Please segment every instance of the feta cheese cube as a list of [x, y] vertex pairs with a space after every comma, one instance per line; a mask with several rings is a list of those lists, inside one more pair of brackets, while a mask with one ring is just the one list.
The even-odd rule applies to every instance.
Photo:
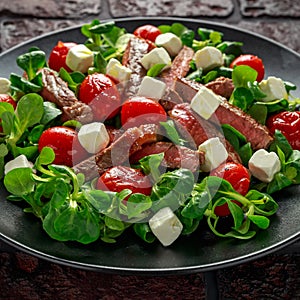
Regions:
[[272, 181], [274, 177], [274, 175], [280, 171], [281, 167], [280, 159], [279, 158], [275, 152], [269, 152], [264, 149], [259, 149], [253, 154], [248, 163], [248, 166], [250, 171], [252, 175], [262, 181], [267, 183]]
[[141, 62], [142, 66], [147, 70], [151, 68], [153, 66], [157, 64], [166, 64], [166, 66], [165, 68], [170, 66], [171, 64], [171, 60], [170, 56], [166, 50], [164, 48], [160, 47], [161, 48], [156, 48], [152, 49], [149, 53], [146, 54], [142, 57]]
[[221, 101], [222, 101], [219, 96], [215, 94], [212, 90], [209, 89], [204, 86], [201, 86], [201, 87], [191, 101], [190, 105], [193, 110], [203, 118], [206, 120], [210, 118], [218, 107]]
[[125, 83], [129, 80], [132, 73], [131, 69], [128, 68], [122, 65], [117, 59], [113, 58], [111, 59], [110, 59], [106, 67], [106, 74], [114, 78], [119, 81], [119, 82], [124, 84]]
[[10, 92], [10, 89], [11, 83], [8, 79], [0, 77], [0, 94], [6, 94]]
[[69, 68], [73, 71], [78, 71], [84, 73], [88, 71], [89, 67], [93, 66], [94, 62], [94, 55], [92, 51], [84, 45], [82, 44], [78, 44], [71, 48], [70, 49], [66, 57], [66, 63]]
[[26, 156], [22, 154], [18, 156], [12, 160], [6, 163], [4, 169], [4, 174], [6, 174], [14, 169], [21, 168], [32, 168], [33, 166], [34, 165], [30, 162], [28, 160]]
[[205, 71], [208, 71], [214, 68], [222, 66], [224, 64], [224, 60], [222, 52], [218, 49], [212, 46], [207, 46], [195, 52], [194, 57], [195, 63], [198, 69], [201, 68]]
[[201, 170], [205, 172], [209, 172], [217, 167], [222, 163], [225, 162], [228, 157], [228, 153], [225, 147], [218, 137], [213, 137], [215, 138], [211, 138], [199, 145], [198, 150], [204, 152], [205, 160], [204, 164], [200, 166]]
[[83, 125], [80, 129], [78, 133], [78, 139], [81, 145], [85, 148], [87, 152], [94, 154], [103, 149], [108, 145], [110, 138], [109, 140], [109, 135], [104, 124], [100, 122], [94, 122], [92, 123]]
[[287, 99], [288, 95], [285, 88], [284, 82], [279, 78], [273, 76], [269, 76], [266, 80], [262, 80], [259, 84], [259, 86], [263, 93], [267, 96], [261, 99], [261, 100], [265, 102], [273, 101], [274, 100], [278, 100], [283, 99], [281, 98]]
[[143, 96], [148, 97], [159, 100], [160, 99], [162, 98], [166, 90], [166, 84], [163, 82], [159, 80], [152, 77], [146, 76], [145, 76], [142, 81], [137, 94], [139, 95], [137, 96]]
[[157, 36], [155, 40], [155, 44], [160, 47], [162, 47], [166, 49], [170, 55], [171, 56], [175, 56], [178, 54], [182, 47], [183, 46], [180, 38], [174, 34], [170, 32], [166, 32], [168, 33], [164, 33]]
[[165, 207], [161, 209], [149, 220], [149, 225], [153, 233], [158, 239], [162, 244], [164, 246], [168, 246], [172, 244], [180, 235], [183, 228], [183, 226], [178, 218], [173, 212], [170, 207]]

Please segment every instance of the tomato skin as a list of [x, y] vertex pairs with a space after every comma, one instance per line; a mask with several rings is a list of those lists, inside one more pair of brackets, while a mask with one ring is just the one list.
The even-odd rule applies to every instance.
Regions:
[[155, 42], [156, 37], [161, 34], [161, 32], [158, 27], [151, 25], [146, 24], [148, 25], [143, 25], [135, 29], [134, 33], [132, 33], [136, 36], [149, 40], [153, 42]]
[[230, 67], [232, 68], [235, 66], [242, 65], [246, 65], [254, 69], [258, 72], [257, 79], [255, 79], [259, 82], [263, 80], [265, 73], [265, 68], [262, 60], [258, 57], [254, 55], [250, 54], [243, 54], [236, 58], [231, 62]]
[[78, 44], [71, 42], [65, 42], [59, 41], [55, 47], [52, 50], [49, 56], [48, 64], [50, 68], [58, 72], [59, 72], [60, 68], [64, 68], [65, 69], [69, 72], [73, 72], [72, 71], [66, 64], [66, 57], [70, 49], [71, 48]]
[[266, 125], [270, 131], [270, 132], [274, 134], [276, 129], [280, 130], [281, 132], [286, 138], [292, 147], [292, 148], [296, 150], [300, 150], [300, 112], [298, 111], [283, 111], [269, 117], [267, 120]]
[[242, 195], [246, 195], [248, 191], [250, 184], [250, 176], [248, 170], [241, 164], [236, 163], [232, 162], [227, 162], [222, 164], [215, 169], [211, 171], [210, 175], [212, 176], [216, 176], [224, 179], [231, 183], [231, 184], [236, 191]]
[[0, 94], [0, 102], [4, 102], [8, 103], [12, 105], [15, 111], [17, 104], [16, 102], [10, 95], [6, 94]]
[[134, 193], [141, 193], [146, 195], [150, 195], [152, 190], [151, 183], [148, 177], [142, 173], [142, 171], [138, 169], [134, 169], [126, 166], [116, 166], [111, 168], [101, 175], [98, 180], [96, 186], [97, 189], [113, 191], [114, 192], [120, 192], [125, 189], [130, 189]]
[[88, 157], [88, 154], [84, 148], [80, 144], [77, 137], [77, 132], [73, 129], [68, 127], [62, 126], [56, 126], [47, 129], [43, 132], [39, 140], [38, 147], [39, 153], [45, 146], [49, 147], [53, 149], [55, 154], [55, 159], [53, 163], [56, 164], [65, 165], [71, 167], [77, 163]]
[[94, 114], [94, 121], [104, 121], [105, 119], [109, 119], [115, 116], [119, 112], [121, 105], [121, 98], [118, 90], [116, 85], [113, 80], [109, 77], [103, 74], [99, 73], [94, 73], [87, 76], [83, 81], [80, 86], [78, 95], [80, 100], [85, 103], [91, 106]]
[[[234, 189], [242, 195], [246, 195], [249, 189], [250, 183], [250, 176], [248, 170], [241, 164], [236, 163], [232, 162], [227, 162], [222, 164], [211, 172], [210, 175], [219, 177], [224, 179], [228, 181], [232, 185]], [[216, 207], [214, 211], [217, 216], [224, 217], [230, 215], [230, 211], [227, 203]], [[240, 202], [234, 200], [230, 200], [240, 206], [241, 206]]]
[[127, 127], [132, 127], [136, 126], [137, 127], [143, 124], [151, 123], [154, 124], [159, 124], [159, 122], [163, 122], [167, 121], [167, 115], [165, 111], [161, 105], [153, 99], [141, 96], [136, 96], [131, 98], [130, 98], [125, 101], [122, 106], [121, 113], [121, 122], [122, 126]]

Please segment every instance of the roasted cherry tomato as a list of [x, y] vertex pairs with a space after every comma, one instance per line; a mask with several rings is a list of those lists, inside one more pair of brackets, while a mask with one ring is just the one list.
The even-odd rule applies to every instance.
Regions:
[[151, 183], [149, 179], [142, 171], [138, 169], [134, 169], [126, 166], [116, 166], [111, 168], [101, 175], [97, 182], [97, 189], [105, 190], [109, 190], [115, 192], [119, 192], [125, 189], [130, 189], [134, 193], [141, 193], [146, 195], [150, 195], [152, 187], [151, 188]]
[[[8, 103], [12, 105], [15, 111], [17, 104], [16, 102], [10, 95], [6, 94], [0, 94], [0, 102], [4, 102]], [[3, 129], [1, 125], [0, 126], [0, 133], [4, 132], [3, 131]], [[0, 122], [1, 124], [1, 120], [0, 118]]]
[[268, 118], [266, 124], [270, 131], [270, 132], [274, 134], [276, 129], [280, 130], [281, 132], [286, 138], [292, 147], [292, 148], [296, 150], [300, 150], [300, 112], [298, 111], [294, 111], [292, 112], [288, 111], [284, 111], [273, 115]]
[[156, 101], [150, 98], [145, 97], [141, 96], [136, 96], [131, 98], [130, 98], [125, 101], [122, 106], [121, 113], [121, 121], [122, 125], [126, 128], [131, 127], [138, 126], [149, 123], [155, 124], [159, 124], [159, 122], [163, 122], [167, 120], [167, 115], [165, 111], [161, 105]]
[[144, 25], [135, 29], [134, 34], [136, 36], [141, 37], [145, 39], [149, 40], [153, 42], [155, 42], [156, 37], [161, 34], [161, 31], [156, 26], [150, 25]]
[[121, 104], [121, 98], [118, 90], [116, 85], [111, 78], [103, 74], [99, 73], [94, 73], [87, 76], [83, 81], [80, 86], [79, 91], [79, 99], [83, 102], [91, 106], [93, 110], [94, 116], [94, 121], [104, 121], [105, 119], [109, 119], [115, 116], [119, 111]]
[[68, 127], [62, 126], [56, 126], [48, 129], [43, 132], [39, 140], [38, 146], [39, 152], [43, 148], [47, 146], [53, 149], [55, 154], [55, 158], [54, 163], [63, 165], [72, 166], [83, 160], [89, 156], [87, 152], [80, 144], [77, 137], [77, 132], [73, 129]]
[[[222, 164], [211, 172], [210, 175], [220, 177], [228, 181], [233, 187], [236, 191], [243, 195], [246, 195], [249, 189], [250, 183], [250, 176], [248, 170], [241, 164], [236, 163], [232, 162], [227, 162]], [[230, 214], [230, 211], [227, 203], [216, 207], [214, 212], [218, 216], [226, 216]], [[240, 205], [239, 201], [231, 200], [238, 205]]]
[[71, 47], [72, 47], [76, 45], [76, 43], [70, 42], [65, 42], [59, 41], [55, 47], [52, 50], [49, 56], [48, 64], [50, 68], [58, 72], [59, 72], [60, 68], [64, 68], [69, 72], [73, 71], [66, 65], [66, 57]]
[[8, 103], [12, 105], [15, 110], [17, 105], [16, 101], [10, 96], [11, 95], [6, 94], [0, 94], [0, 102], [4, 102]]
[[254, 55], [250, 54], [243, 54], [233, 60], [229, 67], [233, 68], [235, 66], [242, 65], [246, 65], [256, 70], [258, 74], [256, 79], [259, 83], [264, 78], [265, 70], [264, 65], [261, 59], [258, 57]]
[[210, 175], [212, 176], [216, 176], [224, 179], [228, 181], [236, 191], [243, 195], [246, 195], [248, 191], [250, 183], [250, 178], [249, 171], [242, 164], [231, 162], [227, 162], [222, 164], [215, 169], [211, 171]]

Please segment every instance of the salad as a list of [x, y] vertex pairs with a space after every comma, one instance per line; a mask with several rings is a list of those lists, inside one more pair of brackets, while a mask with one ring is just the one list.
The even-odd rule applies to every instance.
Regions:
[[271, 225], [272, 217], [280, 207], [276, 200], [275, 193], [289, 186], [300, 183], [300, 113], [297, 109], [300, 100], [291, 95], [296, 86], [275, 74], [266, 78], [263, 60], [252, 53], [243, 53], [243, 44], [238, 41], [226, 41], [222, 33], [206, 28], [199, 28], [196, 32], [179, 23], [156, 26], [149, 24], [138, 27], [131, 33], [111, 22], [94, 21], [81, 27], [81, 32], [86, 38], [84, 45], [73, 41], [57, 41], [47, 58], [44, 50], [34, 47], [18, 57], [16, 63], [23, 71], [22, 75], [11, 73], [9, 79], [0, 78], [0, 176], [9, 194], [6, 201], [25, 203], [24, 213], [33, 214], [41, 220], [41, 226], [50, 237], [59, 241], [76, 241], [85, 245], [100, 240], [107, 243], [115, 243], [121, 235], [132, 232], [148, 243], [159, 242], [166, 247], [182, 236], [196, 235], [207, 229], [220, 238], [251, 239], [260, 230], [267, 230]]

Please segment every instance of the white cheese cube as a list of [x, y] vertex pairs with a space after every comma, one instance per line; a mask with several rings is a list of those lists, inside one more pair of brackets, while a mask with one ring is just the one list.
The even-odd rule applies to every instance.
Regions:
[[149, 225], [153, 233], [158, 239], [162, 244], [164, 246], [168, 246], [172, 244], [180, 235], [183, 228], [183, 226], [178, 218], [173, 212], [170, 207], [165, 207], [161, 209], [149, 220]]
[[228, 153], [225, 147], [218, 137], [213, 137], [215, 138], [211, 138], [204, 142], [198, 147], [199, 151], [200, 151], [204, 152], [205, 160], [204, 164], [200, 166], [201, 170], [205, 172], [209, 172], [214, 169], [218, 167], [221, 163], [225, 162], [228, 157]]
[[165, 68], [170, 66], [171, 64], [171, 60], [170, 56], [167, 51], [163, 48], [155, 48], [150, 51], [150, 52], [146, 54], [142, 57], [141, 62], [142, 66], [147, 70], [151, 68], [153, 66], [157, 64], [166, 64], [166, 66]]
[[218, 107], [221, 101], [220, 97], [217, 95], [211, 90], [205, 87], [206, 86], [201, 86], [201, 87], [195, 95], [191, 101], [190, 107], [198, 114], [203, 118], [206, 120], [210, 118]]
[[218, 49], [214, 47], [210, 46], [207, 46], [197, 51], [196, 52], [194, 56], [195, 63], [198, 69], [201, 68], [205, 71], [208, 71], [214, 68], [222, 66], [224, 64], [224, 60], [222, 52]]
[[70, 49], [66, 57], [66, 63], [69, 68], [73, 71], [78, 71], [84, 73], [88, 71], [89, 67], [93, 66], [94, 62], [94, 55], [92, 51], [84, 45], [82, 44], [78, 44], [71, 48]]
[[26, 156], [22, 154], [22, 155], [17, 156], [16, 158], [6, 163], [4, 169], [4, 173], [6, 174], [14, 169], [21, 168], [32, 168], [33, 166], [34, 165], [30, 162], [28, 160]]
[[100, 122], [94, 122], [92, 123], [83, 125], [80, 129], [78, 133], [78, 139], [81, 145], [85, 148], [87, 152], [94, 154], [103, 149], [108, 145], [110, 138], [109, 140], [109, 135], [104, 124]]
[[178, 54], [182, 47], [183, 46], [180, 38], [174, 34], [170, 32], [169, 32], [158, 35], [157, 38], [156, 36], [155, 43], [156, 45], [162, 47], [166, 49], [170, 55], [171, 56], [175, 56]]
[[148, 97], [159, 100], [160, 99], [162, 98], [166, 90], [166, 84], [163, 82], [159, 80], [152, 77], [146, 76], [145, 76], [142, 81], [137, 94], [139, 95], [137, 96], [143, 96]]
[[8, 79], [4, 78], [1, 77], [0, 80], [0, 94], [6, 94], [10, 92], [10, 89], [11, 83]]
[[106, 67], [106, 74], [114, 78], [119, 81], [119, 82], [124, 84], [125, 83], [129, 80], [132, 73], [131, 69], [128, 68], [122, 65], [117, 59], [113, 58], [111, 59], [110, 59]]
[[259, 86], [263, 93], [267, 96], [261, 99], [261, 100], [265, 102], [273, 101], [274, 100], [278, 100], [283, 99], [281, 98], [287, 99], [288, 95], [285, 88], [284, 82], [279, 78], [273, 76], [269, 76], [266, 80], [262, 80], [259, 84]]
[[252, 175], [262, 181], [267, 183], [272, 181], [274, 177], [274, 175], [280, 171], [281, 167], [280, 159], [279, 158], [275, 152], [269, 152], [264, 149], [259, 149], [253, 154], [248, 163], [248, 166], [250, 171]]

